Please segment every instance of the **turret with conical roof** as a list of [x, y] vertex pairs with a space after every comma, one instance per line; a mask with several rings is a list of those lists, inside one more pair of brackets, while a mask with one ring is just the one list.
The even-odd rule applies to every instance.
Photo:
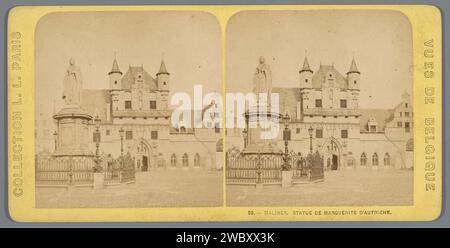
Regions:
[[347, 75], [353, 73], [355, 73], [360, 74], [360, 73], [356, 65], [355, 59], [353, 57], [349, 71], [348, 70]]
[[121, 83], [120, 81], [122, 76], [122, 72], [121, 72], [116, 58], [114, 58], [114, 59], [111, 71], [108, 73], [110, 82], [110, 89], [113, 90], [120, 90], [121, 88]]
[[109, 71], [108, 75], [115, 73], [121, 74], [122, 76], [122, 71], [121, 73], [116, 57], [113, 62], [112, 68], [110, 72]]
[[302, 69], [298, 72], [300, 73], [305, 72], [309, 72], [313, 73], [313, 72], [310, 68], [310, 67], [307, 57], [305, 56]]
[[158, 94], [158, 109], [160, 109], [164, 110], [168, 108], [168, 104], [169, 86], [169, 77], [170, 73], [168, 71], [164, 62], [164, 60], [161, 60], [161, 64], [158, 72], [156, 75], [157, 85], [159, 93]]
[[166, 66], [163, 59], [162, 61], [161, 59], [161, 63], [160, 68], [157, 74], [155, 75], [158, 76], [161, 74], [171, 75], [170, 74], [170, 72], [169, 74], [166, 68]]
[[169, 91], [169, 77], [170, 73], [168, 71], [164, 62], [164, 60], [161, 60], [161, 63], [160, 68], [157, 74], [156, 74], [158, 89], [161, 91]]
[[312, 80], [313, 72], [310, 67], [309, 64], [307, 57], [305, 56], [302, 69], [299, 71], [300, 81], [300, 88], [311, 88], [312, 86]]
[[353, 58], [351, 63], [349, 71], [346, 73], [347, 75], [348, 88], [351, 90], [359, 90], [360, 88], [360, 74], [361, 74], [356, 65], [355, 59]]

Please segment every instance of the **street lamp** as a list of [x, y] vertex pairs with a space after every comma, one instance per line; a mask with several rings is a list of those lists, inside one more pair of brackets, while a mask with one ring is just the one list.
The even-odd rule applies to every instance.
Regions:
[[257, 183], [260, 184], [262, 183], [262, 171], [261, 156], [261, 152], [259, 149], [257, 157]]
[[53, 135], [54, 139], [54, 148], [56, 152], [57, 149], [57, 143], [58, 135], [57, 131], [54, 131]]
[[101, 120], [100, 119], [98, 115], [94, 118], [95, 129], [94, 136], [94, 141], [96, 146], [95, 161], [94, 161], [96, 165], [95, 171], [98, 172], [102, 171], [101, 170], [100, 164], [101, 160], [99, 156], [99, 148], [101, 136], [101, 134], [99, 129]]
[[290, 169], [289, 163], [288, 162], [289, 158], [288, 143], [291, 138], [291, 131], [288, 127], [289, 125], [290, 117], [288, 113], [287, 112], [283, 118], [285, 127], [283, 133], [283, 137], [285, 148], [284, 156], [283, 161], [284, 159], [284, 165], [282, 169], [282, 170], [286, 170], [285, 171]]
[[121, 141], [121, 156], [123, 156], [123, 144], [124, 132], [125, 132], [123, 128], [121, 127], [119, 131], [119, 133]]
[[100, 135], [99, 126], [100, 128], [100, 119], [97, 114], [97, 116], [94, 119], [95, 128], [94, 137], [94, 141], [96, 144], [96, 156], [98, 156], [99, 151]]
[[312, 144], [312, 137], [314, 129], [313, 129], [311, 125], [308, 130], [310, 139], [310, 151], [311, 155], [313, 151]]
[[247, 134], [247, 130], [245, 128], [242, 132], [242, 134], [244, 138], [244, 148], [248, 147], [247, 146], [247, 139], [248, 141], [247, 136], [248, 138]]

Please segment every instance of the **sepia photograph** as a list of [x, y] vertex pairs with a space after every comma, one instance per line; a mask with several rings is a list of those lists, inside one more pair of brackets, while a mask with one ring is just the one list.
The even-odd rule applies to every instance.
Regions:
[[[413, 146], [413, 58], [411, 25], [407, 17], [400, 12], [389, 10], [305, 10], [273, 11], [259, 10], [240, 12], [231, 17], [227, 25], [226, 36], [227, 45], [226, 56], [227, 93], [246, 92], [247, 105], [241, 111], [245, 124], [231, 128], [227, 126], [226, 143], [226, 174], [227, 206], [394, 206], [413, 205]], [[253, 102], [249, 94], [265, 95]]]
[[[180, 108], [180, 96], [188, 97], [187, 101], [193, 101], [194, 86], [201, 87], [204, 92], [220, 93], [222, 88], [221, 57], [221, 32], [216, 17], [205, 12], [191, 11], [128, 11], [106, 12], [85, 11], [81, 12], [54, 12], [41, 18], [36, 29], [36, 50], [35, 54], [36, 74], [35, 136], [36, 144], [35, 182], [36, 208], [43, 208], [206, 207], [223, 206], [223, 176], [222, 129], [211, 124], [205, 127], [195, 128], [191, 114], [204, 121], [203, 115], [214, 116], [216, 104], [212, 100], [195, 109], [185, 102]], [[183, 113], [173, 119], [175, 112]]]
[[[443, 31], [445, 6], [426, 4], [353, 4], [269, 3], [263, 5], [217, 4], [154, 4], [131, 5], [97, 4], [12, 6], [6, 12], [5, 32], [7, 105], [5, 162], [6, 217], [15, 224], [100, 225], [111, 226], [116, 224], [161, 227], [196, 227], [213, 225], [308, 227], [312, 224], [320, 226], [375, 222], [399, 225], [403, 222], [440, 223], [445, 216], [443, 177], [445, 118], [443, 83], [447, 74], [443, 70], [445, 35]], [[156, 236], [177, 245], [270, 244], [286, 238], [270, 232], [206, 230], [202, 232], [178, 230], [169, 237]], [[299, 235], [287, 235], [295, 240]]]

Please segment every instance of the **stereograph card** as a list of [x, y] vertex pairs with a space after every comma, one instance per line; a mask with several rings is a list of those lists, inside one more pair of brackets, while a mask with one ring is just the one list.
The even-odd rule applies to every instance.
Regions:
[[442, 42], [441, 15], [437, 7], [425, 5], [372, 5], [193, 6], [57, 6], [15, 7], [10, 11], [8, 22], [8, 134], [9, 211], [13, 220], [31, 222], [220, 221], [430, 221], [440, 217], [442, 197]]

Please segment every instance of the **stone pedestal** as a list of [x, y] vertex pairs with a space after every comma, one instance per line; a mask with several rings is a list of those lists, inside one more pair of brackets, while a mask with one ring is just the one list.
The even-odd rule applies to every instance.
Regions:
[[105, 174], [102, 172], [95, 172], [97, 173], [93, 173], [93, 188], [96, 189], [100, 189], [104, 188], [104, 180]]
[[265, 111], [263, 110], [269, 108], [260, 108], [264, 111], [259, 112], [256, 107], [246, 112], [245, 116], [246, 120], [247, 136], [247, 145], [242, 152], [245, 154], [254, 154], [258, 153], [265, 154], [277, 154], [281, 152], [277, 145], [277, 137], [270, 139], [265, 139], [261, 136], [261, 132], [269, 131], [269, 129], [265, 130], [266, 129], [261, 128], [259, 118], [267, 118], [267, 121], [273, 122], [269, 125], [280, 125], [279, 121], [280, 119], [280, 114], [272, 112], [269, 110]]
[[57, 121], [58, 136], [56, 149], [53, 155], [56, 156], [93, 156], [92, 152], [88, 150], [89, 135], [88, 124], [92, 120], [92, 116], [78, 106], [73, 106], [67, 105], [56, 114], [52, 117]]
[[282, 171], [282, 179], [281, 184], [282, 182], [282, 188], [287, 188], [292, 186], [292, 183], [293, 171]]
[[256, 183], [255, 186], [256, 189], [262, 189], [263, 187], [263, 183]]

